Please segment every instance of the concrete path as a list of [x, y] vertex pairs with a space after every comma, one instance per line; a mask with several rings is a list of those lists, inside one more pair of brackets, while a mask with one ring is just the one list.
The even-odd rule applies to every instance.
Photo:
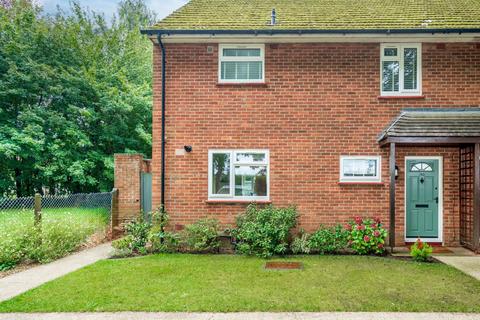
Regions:
[[446, 264], [456, 268], [465, 273], [472, 276], [478, 280], [480, 280], [480, 255], [470, 256], [456, 256], [438, 255], [434, 255], [435, 258]]
[[[0, 302], [4, 301], [59, 277], [108, 257], [112, 249], [110, 243], [106, 243], [63, 258], [48, 264], [42, 265], [17, 273], [11, 275], [4, 278], [0, 279]], [[15, 319], [17, 318], [10, 317], [9, 319]], [[6, 319], [8, 318], [0, 318], [1, 319]]]
[[134, 312], [118, 312], [116, 313], [58, 313], [40, 314], [36, 313], [32, 314], [0, 314], [0, 320], [72, 320], [145, 320], [150, 319], [155, 320], [288, 320], [391, 320], [476, 320], [480, 319], [480, 314], [439, 313], [156, 313]]

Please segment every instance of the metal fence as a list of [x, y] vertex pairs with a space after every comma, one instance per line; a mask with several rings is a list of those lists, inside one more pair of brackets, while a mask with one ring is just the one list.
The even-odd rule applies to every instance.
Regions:
[[[102, 208], [107, 209], [111, 214], [112, 206], [112, 192], [106, 192], [102, 193], [85, 193], [61, 195], [51, 195], [41, 196], [41, 208], [47, 208]], [[0, 198], [0, 211], [11, 210], [33, 210], [35, 203], [35, 196], [30, 197], [10, 198]]]

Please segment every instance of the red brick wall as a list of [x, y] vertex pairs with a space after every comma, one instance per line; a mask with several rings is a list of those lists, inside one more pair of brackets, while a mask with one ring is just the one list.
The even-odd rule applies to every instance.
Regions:
[[[208, 148], [254, 148], [270, 150], [270, 180], [271, 200], [276, 205], [296, 204], [301, 214], [300, 225], [311, 231], [321, 225], [345, 221], [354, 215], [381, 216], [388, 226], [388, 149], [380, 149], [375, 139], [381, 131], [404, 107], [466, 107], [480, 105], [480, 47], [476, 44], [423, 44], [423, 99], [379, 99], [379, 44], [286, 44], [266, 45], [266, 86], [217, 85], [217, 45], [212, 53], [207, 52], [207, 44], [167, 44], [166, 187], [166, 206], [175, 224], [188, 224], [203, 216], [217, 217], [224, 224], [233, 224], [235, 216], [245, 208], [244, 204], [207, 204]], [[456, 148], [398, 148], [397, 164], [403, 169], [404, 155], [443, 155], [445, 163], [445, 237], [448, 244], [458, 244], [458, 157]], [[383, 185], [342, 185], [338, 184], [340, 155], [382, 155]], [[159, 47], [154, 47], [154, 103], [153, 126], [153, 206], [160, 204], [161, 110], [161, 57]], [[397, 240], [403, 240], [403, 178], [399, 178], [397, 195]], [[193, 152], [177, 157], [174, 151], [186, 144], [193, 146]]]
[[114, 186], [118, 191], [117, 205], [118, 209], [114, 212], [112, 212], [112, 228], [120, 227], [123, 223], [139, 216], [141, 209], [141, 179], [141, 172], [150, 172], [151, 169], [150, 160], [144, 160], [142, 155], [138, 154], [115, 154], [114, 159], [114, 165], [115, 169], [114, 176]]

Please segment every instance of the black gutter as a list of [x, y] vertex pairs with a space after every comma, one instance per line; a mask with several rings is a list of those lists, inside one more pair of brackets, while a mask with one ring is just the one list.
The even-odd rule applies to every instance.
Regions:
[[161, 35], [158, 35], [158, 42], [160, 46], [162, 55], [161, 66], [162, 70], [161, 95], [162, 95], [161, 102], [161, 121], [162, 125], [161, 130], [161, 204], [162, 210], [165, 210], [165, 143], [166, 145], [165, 136], [165, 120], [166, 102], [165, 98], [166, 86], [166, 52], [165, 47], [161, 39]]
[[338, 34], [342, 35], [351, 34], [435, 34], [437, 33], [442, 34], [459, 33], [457, 34], [468, 33], [480, 33], [480, 28], [446, 28], [444, 29], [350, 29], [328, 30], [296, 29], [285, 29], [281, 30], [275, 29], [245, 30], [175, 30], [147, 29], [141, 30], [141, 34], [152, 35], [231, 35], [300, 35], [305, 34], [309, 35], [322, 34]]

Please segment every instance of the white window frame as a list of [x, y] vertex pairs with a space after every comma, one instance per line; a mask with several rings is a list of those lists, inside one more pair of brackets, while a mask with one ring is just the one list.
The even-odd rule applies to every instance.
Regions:
[[[219, 44], [218, 57], [218, 83], [265, 83], [265, 44], [238, 44], [233, 45], [227, 44]], [[222, 72], [221, 63], [227, 61], [243, 62], [246, 61], [257, 61], [262, 62], [262, 69], [261, 71], [262, 75], [261, 79], [221, 79]], [[260, 57], [227, 57], [223, 56], [223, 49], [260, 49]]]
[[[212, 149], [208, 151], [208, 200], [223, 200], [258, 201], [269, 201], [270, 191], [270, 158], [268, 149]], [[256, 166], [266, 166], [267, 170], [267, 175], [266, 182], [267, 192], [266, 196], [235, 196], [235, 165]], [[213, 180], [212, 163], [214, 153], [226, 153], [230, 154], [230, 194], [213, 194], [213, 188], [212, 184]], [[239, 153], [260, 153], [265, 154], [265, 160], [262, 162], [253, 162], [249, 163], [245, 162], [236, 162], [236, 155]]]
[[[422, 96], [422, 47], [421, 43], [385, 43], [380, 46], [381, 53], [380, 51], [381, 58], [380, 61], [380, 90], [381, 96]], [[404, 89], [404, 48], [417, 48], [417, 89]], [[383, 61], [399, 61], [399, 92], [387, 91], [383, 91]], [[397, 48], [397, 56], [395, 57], [385, 56], [383, 50], [387, 48]]]
[[[380, 183], [382, 178], [381, 169], [382, 165], [381, 164], [381, 156], [340, 156], [340, 182], [368, 183]], [[375, 177], [357, 177], [345, 176], [343, 171], [344, 167], [344, 160], [377, 160], [376, 166], [376, 170], [377, 174]]]

